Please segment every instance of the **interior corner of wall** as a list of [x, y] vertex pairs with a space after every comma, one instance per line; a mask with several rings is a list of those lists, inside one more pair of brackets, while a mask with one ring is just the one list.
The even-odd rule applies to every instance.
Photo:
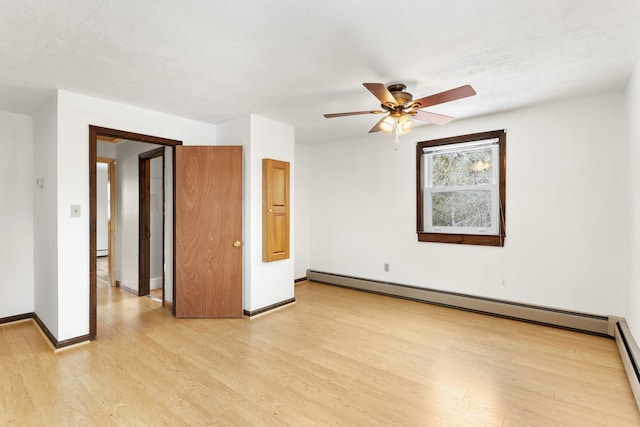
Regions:
[[609, 323], [608, 324], [608, 335], [612, 337], [613, 337], [615, 336], [615, 332], [616, 324], [620, 322], [624, 322], [625, 320], [624, 318], [616, 316], [608, 316]]

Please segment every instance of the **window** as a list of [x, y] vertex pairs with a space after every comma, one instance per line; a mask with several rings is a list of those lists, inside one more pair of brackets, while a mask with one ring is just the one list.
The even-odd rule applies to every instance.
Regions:
[[504, 246], [506, 205], [505, 196], [506, 158], [506, 134], [504, 130], [492, 131], [421, 142], [417, 143], [417, 232], [419, 241], [498, 246]]

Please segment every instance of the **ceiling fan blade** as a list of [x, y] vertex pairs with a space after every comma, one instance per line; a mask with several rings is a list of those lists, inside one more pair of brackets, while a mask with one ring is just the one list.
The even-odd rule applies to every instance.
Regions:
[[406, 108], [412, 108], [419, 109], [456, 100], [476, 95], [475, 90], [469, 85], [465, 85], [460, 87], [425, 97], [412, 101]]
[[381, 126], [382, 122], [389, 116], [385, 116], [376, 123], [377, 124], [373, 126], [368, 133], [372, 133], [381, 131], [380, 124]]
[[423, 121], [440, 125], [444, 125], [452, 121], [455, 117], [452, 117], [440, 114], [418, 110], [411, 114], [411, 116], [416, 119]]
[[362, 83], [382, 104], [387, 106], [394, 107], [398, 105], [398, 102], [384, 85], [380, 83]]
[[326, 118], [330, 118], [348, 116], [358, 115], [371, 114], [379, 114], [386, 113], [386, 111], [378, 110], [366, 110], [368, 111], [350, 112], [340, 113], [324, 114], [325, 119]]

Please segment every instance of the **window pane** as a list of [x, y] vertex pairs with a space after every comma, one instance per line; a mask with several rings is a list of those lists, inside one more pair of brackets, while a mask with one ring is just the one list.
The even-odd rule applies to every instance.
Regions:
[[492, 154], [493, 152], [491, 147], [484, 147], [480, 148], [474, 148], [458, 151], [433, 154], [432, 161], [432, 187], [473, 185], [484, 184], [491, 184], [493, 179], [493, 174], [491, 170], [493, 163]]
[[491, 228], [492, 224], [491, 217], [491, 191], [485, 190], [464, 190], [466, 191], [444, 192], [432, 192], [432, 226], [437, 227], [462, 227]]

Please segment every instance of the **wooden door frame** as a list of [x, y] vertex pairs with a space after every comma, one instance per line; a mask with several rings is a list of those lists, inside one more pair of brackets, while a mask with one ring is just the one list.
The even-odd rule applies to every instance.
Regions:
[[[120, 139], [129, 141], [142, 142], [172, 147], [172, 155], [173, 167], [175, 170], [175, 146], [182, 145], [182, 141], [141, 134], [97, 126], [89, 125], [89, 197], [90, 201], [89, 208], [89, 260], [90, 264], [89, 291], [89, 336], [90, 340], [95, 340], [97, 336], [97, 296], [96, 251], [96, 217], [97, 213], [96, 194], [96, 174], [97, 146], [98, 136]], [[174, 246], [175, 253], [175, 190], [173, 193], [173, 204], [174, 218], [173, 222]], [[174, 290], [175, 288], [175, 256], [173, 261], [174, 265]]]
[[[164, 247], [165, 227], [164, 223], [165, 215], [165, 175], [164, 171], [165, 163], [165, 147], [161, 147], [139, 154], [139, 253], [139, 267], [138, 296], [145, 296], [150, 294], [150, 236], [149, 232], [150, 224], [150, 196], [151, 160], [155, 158], [162, 158], [162, 164], [162, 239], [162, 265], [164, 265]], [[164, 281], [165, 280], [163, 267], [162, 276], [162, 304], [164, 307], [165, 291]]]
[[116, 245], [116, 208], [115, 204], [116, 200], [115, 192], [116, 188], [115, 179], [115, 159], [98, 157], [96, 160], [97, 163], [102, 163], [107, 164], [108, 171], [109, 193], [109, 209], [108, 232], [108, 266], [109, 282], [110, 286], [115, 286], [115, 267]]

